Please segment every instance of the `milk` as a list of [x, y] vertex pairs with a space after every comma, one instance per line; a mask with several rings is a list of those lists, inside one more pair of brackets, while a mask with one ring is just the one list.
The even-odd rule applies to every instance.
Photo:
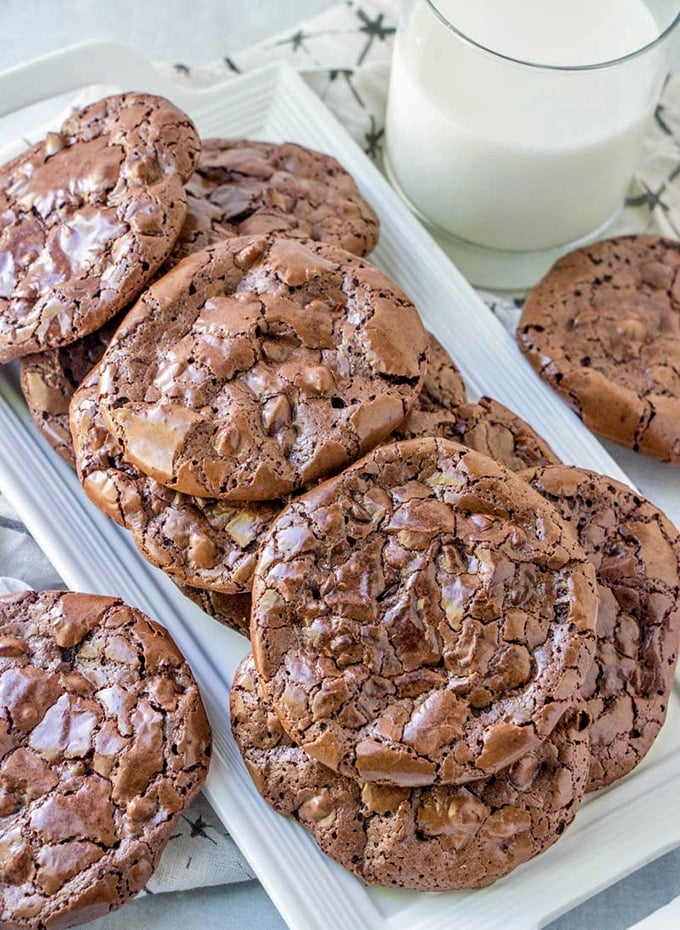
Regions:
[[[398, 34], [393, 61], [386, 126], [386, 154], [391, 175], [410, 201], [431, 223], [467, 241], [498, 249], [517, 250], [543, 249], [575, 240], [605, 223], [619, 208], [639, 154], [646, 124], [658, 93], [659, 64], [653, 52], [610, 67], [567, 71], [522, 65], [494, 55], [460, 39], [440, 22], [425, 2], [416, 2]], [[503, 55], [544, 66], [587, 65], [621, 58], [654, 40], [660, 29], [643, 0], [439, 0], [434, 5], [470, 39]]]

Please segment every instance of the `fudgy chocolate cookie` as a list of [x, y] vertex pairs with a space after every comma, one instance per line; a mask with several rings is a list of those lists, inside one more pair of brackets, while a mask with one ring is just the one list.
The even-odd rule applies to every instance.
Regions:
[[680, 464], [680, 242], [650, 235], [637, 235], [606, 240], [583, 248], [561, 258], [529, 294], [516, 332], [519, 345], [536, 371], [564, 397], [591, 430], [634, 450], [673, 464]]
[[101, 328], [67, 346], [25, 356], [20, 361], [20, 382], [22, 391], [33, 420], [44, 437], [63, 459], [75, 469], [75, 455], [69, 419], [69, 405], [74, 393], [86, 376], [100, 360], [121, 318], [116, 316]]
[[77, 473], [87, 495], [105, 514], [130, 531], [137, 546], [146, 559], [163, 570], [180, 584], [203, 588], [213, 588], [232, 595], [250, 591], [259, 542], [271, 522], [283, 507], [283, 502], [230, 502], [189, 496], [168, 489], [124, 461], [117, 442], [107, 429], [100, 414], [97, 393], [99, 368], [94, 368], [73, 396], [70, 414]]
[[379, 226], [376, 214], [360, 194], [353, 179], [333, 157], [292, 143], [279, 144], [246, 140], [208, 139], [203, 141], [201, 155], [195, 172], [186, 187], [188, 199], [188, 215], [174, 253], [178, 259], [227, 237], [270, 234], [288, 237], [308, 238], [337, 245], [357, 255], [366, 255], [376, 246]]
[[312, 833], [322, 850], [368, 883], [432, 891], [484, 887], [553, 844], [572, 821], [583, 794], [589, 761], [587, 732], [583, 730], [588, 715], [570, 711], [547, 739], [499, 774], [461, 787], [440, 785], [426, 788], [407, 788], [361, 783], [340, 775], [313, 759], [286, 736], [276, 715], [260, 696], [251, 655], [238, 666], [231, 693], [232, 730], [259, 792], [277, 812], [294, 817]]
[[422, 409], [419, 398], [413, 410], [402, 424], [392, 434], [392, 439], [402, 439], [435, 436], [458, 442], [492, 458], [514, 471], [533, 466], [558, 463], [559, 460], [546, 441], [541, 437], [521, 418], [499, 402], [488, 397], [481, 397], [477, 403], [464, 403], [459, 406], [439, 409]]
[[141, 94], [123, 94], [96, 102], [68, 118], [60, 129], [0, 169], [0, 343], [0, 362], [69, 343], [93, 331], [128, 304], [156, 272], [176, 241], [186, 214], [186, 199], [183, 187], [197, 164], [200, 142], [190, 119], [164, 98]]
[[187, 597], [195, 603], [207, 614], [219, 622], [248, 638], [251, 606], [251, 596], [247, 594], [226, 594], [222, 592], [186, 586], [178, 585], [180, 591]]
[[101, 411], [126, 460], [167, 487], [192, 495], [235, 500], [262, 500], [282, 497], [344, 467], [383, 439], [408, 414], [420, 390], [426, 366], [427, 337], [415, 307], [401, 290], [374, 266], [341, 249], [319, 242], [261, 238], [229, 239], [185, 259], [144, 293], [115, 335], [102, 360], [99, 394]]
[[680, 536], [665, 515], [635, 491], [617, 481], [589, 471], [566, 466], [552, 466], [520, 474], [558, 509], [576, 532], [584, 550], [595, 566], [599, 592], [597, 656], [582, 690], [594, 723], [591, 730], [592, 759], [587, 790], [607, 785], [631, 771], [650, 749], [664, 720], [677, 659], [680, 636]]
[[299, 497], [274, 521], [261, 547], [253, 585], [251, 641], [262, 688], [291, 738], [322, 763], [356, 780], [415, 787], [438, 783], [462, 783], [496, 773], [536, 747], [577, 699], [593, 658], [597, 604], [594, 569], [557, 511], [523, 481], [487, 457], [446, 440], [422, 439], [382, 446], [337, 476]]
[[50, 591], [24, 593], [0, 597], [0, 910], [1, 925], [14, 928], [65, 927], [94, 918], [121, 905], [146, 884], [180, 814], [197, 793], [206, 776], [210, 752], [210, 732], [197, 686], [189, 669], [167, 632], [136, 610], [111, 597]]

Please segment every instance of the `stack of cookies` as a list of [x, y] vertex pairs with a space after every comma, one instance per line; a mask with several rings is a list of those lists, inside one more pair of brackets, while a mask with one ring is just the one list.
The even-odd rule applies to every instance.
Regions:
[[446, 439], [422, 438], [384, 446], [293, 502], [273, 525], [262, 548], [255, 575], [251, 629], [253, 652], [240, 668], [232, 692], [232, 728], [257, 785], [274, 808], [300, 819], [324, 850], [367, 881], [428, 891], [480, 886], [492, 882], [554, 842], [572, 820], [585, 789], [589, 763], [587, 716], [581, 695], [595, 652], [597, 601], [595, 573], [582, 548], [552, 506], [524, 481], [491, 459]]
[[555, 842], [571, 821], [585, 792], [607, 785], [631, 771], [649, 749], [665, 717], [680, 642], [679, 536], [662, 513], [626, 487], [599, 475], [566, 466], [547, 466], [515, 475], [487, 457], [446, 440], [423, 438], [384, 446], [292, 503], [270, 528], [255, 573], [251, 627], [253, 651], [243, 662], [233, 683], [231, 712], [234, 733], [258, 789], [276, 810], [298, 819], [314, 836], [323, 850], [366, 881], [428, 891], [486, 886]]
[[260, 792], [278, 810], [303, 822], [325, 851], [366, 881], [423, 890], [481, 887], [554, 843], [573, 818], [584, 792], [622, 777], [644, 756], [663, 721], [678, 651], [678, 533], [658, 510], [616, 482], [563, 465], [530, 427], [490, 397], [471, 404], [456, 364], [421, 322], [417, 309], [399, 287], [365, 258], [378, 241], [378, 220], [350, 177], [333, 158], [295, 145], [198, 138], [189, 119], [163, 99], [131, 93], [99, 102], [74, 115], [60, 130], [1, 170], [3, 263], [0, 269], [0, 359], [21, 358], [21, 383], [35, 422], [62, 457], [74, 465], [86, 493], [109, 517], [130, 531], [140, 551], [213, 616], [251, 638], [253, 650], [235, 677], [231, 708], [234, 733]]
[[[52, 136], [3, 169], [11, 209], [4, 235], [15, 259], [7, 284], [7, 316], [20, 314], [26, 278], [40, 283], [42, 298], [33, 307], [34, 333], [15, 327], [5, 338], [4, 357], [20, 357], [21, 386], [36, 425], [58, 453], [76, 469], [87, 495], [110, 517], [130, 531], [141, 553], [214, 616], [241, 632], [248, 632], [249, 594], [260, 537], [291, 495], [339, 469], [385, 439], [435, 435], [462, 441], [516, 469], [558, 462], [551, 450], [523, 421], [489, 397], [470, 405], [460, 373], [444, 348], [423, 330], [411, 301], [377, 269], [357, 259], [376, 246], [379, 220], [335, 158], [296, 145], [215, 139], [199, 141], [189, 120], [166, 101], [145, 95], [123, 95], [87, 107]], [[239, 464], [229, 486], [189, 479], [186, 463], [179, 481], [159, 460], [176, 456], [178, 436], [168, 418], [181, 406], [180, 395], [213, 425], [190, 428], [197, 447], [184, 453], [200, 462], [206, 442], [215, 462], [223, 455]], [[155, 398], [164, 411], [131, 424], [116, 395], [130, 380], [144, 393], [159, 376], [171, 394]], [[27, 214], [34, 223], [41, 210], [43, 240], [36, 239], [34, 254], [25, 250]], [[115, 273], [123, 283], [103, 308], [98, 283]], [[59, 325], [46, 332], [41, 305], [59, 302]], [[218, 359], [222, 349], [205, 349], [217, 340], [251, 358]], [[38, 274], [45, 264], [56, 265], [45, 253], [60, 255], [59, 277]], [[146, 227], [134, 237], [125, 224], [145, 211]], [[66, 227], [89, 232], [77, 251]], [[218, 298], [233, 302], [224, 319], [213, 305]], [[122, 327], [104, 363], [98, 365], [117, 328]], [[226, 447], [237, 437], [242, 446], [235, 456]], [[139, 457], [140, 428], [148, 451]], [[63, 237], [68, 237], [68, 264], [63, 260]], [[77, 304], [63, 295], [77, 292], [83, 299]], [[99, 378], [114, 379], [111, 391]], [[187, 331], [175, 324], [184, 315]], [[123, 323], [135, 298], [134, 314]]]

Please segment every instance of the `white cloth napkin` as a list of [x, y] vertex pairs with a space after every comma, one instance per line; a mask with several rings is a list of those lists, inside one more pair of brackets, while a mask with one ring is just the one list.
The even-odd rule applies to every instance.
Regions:
[[[293, 65], [349, 131], [365, 152], [380, 164], [382, 156], [385, 106], [391, 58], [400, 0], [363, 0], [342, 3], [317, 17], [249, 49], [200, 68], [159, 64], [160, 70], [171, 71], [177, 81], [199, 86], [221, 81], [276, 59], [285, 59]], [[680, 76], [674, 75], [668, 81], [647, 140], [645, 151], [616, 228], [618, 232], [655, 231], [678, 238], [680, 230]], [[203, 797], [182, 818], [146, 890], [149, 894], [249, 880], [254, 875]], [[0, 582], [42, 588], [62, 587], [61, 581], [0, 493], [0, 573], [13, 577]], [[507, 327], [513, 329], [518, 311], [515, 303], [483, 295]]]

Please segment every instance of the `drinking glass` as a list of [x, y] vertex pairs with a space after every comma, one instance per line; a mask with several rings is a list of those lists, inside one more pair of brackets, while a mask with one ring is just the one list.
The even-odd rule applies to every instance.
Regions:
[[457, 0], [405, 0], [397, 33], [386, 115], [386, 170], [393, 184], [474, 284], [513, 289], [532, 285], [560, 254], [603, 236], [620, 209], [641, 152], [644, 136], [667, 73], [671, 41], [680, 18], [678, 0]]

